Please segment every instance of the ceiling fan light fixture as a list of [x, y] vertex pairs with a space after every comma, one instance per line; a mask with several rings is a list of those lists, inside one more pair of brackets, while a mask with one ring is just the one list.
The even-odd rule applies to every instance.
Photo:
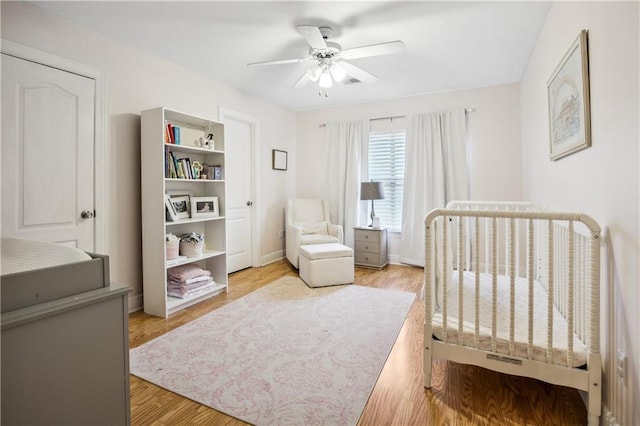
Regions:
[[343, 80], [346, 76], [346, 71], [343, 67], [338, 64], [334, 64], [330, 69], [330, 73], [333, 78], [336, 82], [339, 82]]
[[321, 74], [319, 78], [319, 83], [318, 83], [321, 88], [328, 88], [332, 87], [333, 83], [332, 78], [330, 74], [327, 70], [324, 70]]
[[322, 72], [322, 68], [319, 66], [309, 71], [308, 72], [308, 76], [311, 81], [316, 82], [320, 77]]

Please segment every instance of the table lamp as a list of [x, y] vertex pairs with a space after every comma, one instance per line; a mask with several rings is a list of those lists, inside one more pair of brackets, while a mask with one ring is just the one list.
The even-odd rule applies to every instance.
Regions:
[[360, 200], [371, 200], [371, 223], [368, 227], [373, 227], [374, 218], [375, 214], [374, 209], [374, 200], [385, 199], [383, 183], [381, 182], [361, 182], [361, 193]]

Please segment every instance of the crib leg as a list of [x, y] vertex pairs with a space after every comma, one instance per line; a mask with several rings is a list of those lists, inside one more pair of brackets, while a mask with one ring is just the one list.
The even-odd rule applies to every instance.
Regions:
[[599, 354], [590, 353], [588, 358], [589, 380], [590, 388], [588, 392], [587, 410], [588, 412], [588, 426], [597, 426], [600, 424], [601, 406], [601, 378], [602, 374], [601, 365], [601, 358]]
[[428, 335], [425, 325], [425, 337], [423, 356], [423, 362], [424, 384], [424, 388], [431, 388], [432, 359], [432, 345], [431, 330], [429, 326]]

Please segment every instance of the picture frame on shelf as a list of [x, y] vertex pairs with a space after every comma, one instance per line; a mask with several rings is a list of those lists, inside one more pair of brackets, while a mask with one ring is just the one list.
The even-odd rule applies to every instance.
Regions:
[[547, 84], [549, 116], [550, 146], [550, 160], [556, 160], [591, 146], [589, 76], [587, 30], [582, 30], [562, 59], [554, 71]]
[[170, 196], [169, 194], [165, 194], [164, 198], [165, 200], [165, 208], [168, 214], [167, 215], [167, 219], [173, 222], [179, 221], [180, 219], [174, 206], [171, 201]]
[[191, 217], [193, 218], [220, 217], [218, 197], [191, 197], [190, 201], [191, 203]]
[[287, 151], [278, 150], [273, 148], [272, 153], [272, 170], [282, 170], [287, 171], [287, 159], [288, 155]]
[[191, 217], [191, 212], [190, 195], [170, 195], [170, 202], [175, 210], [177, 215], [178, 219], [187, 219]]

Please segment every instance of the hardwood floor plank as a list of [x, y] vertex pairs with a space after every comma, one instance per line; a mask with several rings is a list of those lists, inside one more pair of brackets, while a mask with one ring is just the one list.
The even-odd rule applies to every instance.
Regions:
[[[422, 359], [424, 306], [419, 296], [423, 279], [423, 269], [407, 266], [390, 265], [382, 271], [360, 268], [355, 269], [355, 284], [411, 292], [417, 295], [359, 421], [359, 425], [565, 425], [584, 425], [587, 421], [586, 409], [578, 392], [573, 389], [552, 385], [532, 379], [505, 375], [481, 368], [454, 363], [434, 358], [432, 389], [424, 389], [422, 381]], [[164, 319], [137, 312], [129, 316], [130, 347], [133, 348], [246, 295], [286, 275], [297, 276], [297, 272], [285, 259], [260, 268], [250, 268], [230, 275], [228, 292], [186, 309]], [[131, 408], [133, 425], [163, 424], [247, 425], [243, 422], [135, 377], [131, 375]]]

